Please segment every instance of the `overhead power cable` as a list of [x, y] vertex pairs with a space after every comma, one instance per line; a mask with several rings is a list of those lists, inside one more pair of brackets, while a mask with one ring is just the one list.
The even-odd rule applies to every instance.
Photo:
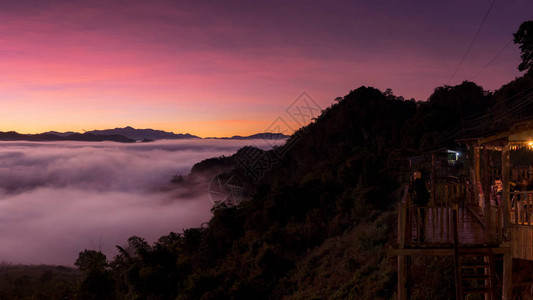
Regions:
[[451, 76], [446, 83], [447, 84], [452, 80], [462, 65], [475, 42], [490, 12], [496, 0], [493, 0], [478, 29], [465, 53], [462, 58], [459, 64]]
[[513, 39], [511, 39], [496, 55], [492, 60], [491, 60], [479, 71], [469, 79], [470, 81], [474, 79], [476, 77], [492, 64], [506, 49], [513, 41]]

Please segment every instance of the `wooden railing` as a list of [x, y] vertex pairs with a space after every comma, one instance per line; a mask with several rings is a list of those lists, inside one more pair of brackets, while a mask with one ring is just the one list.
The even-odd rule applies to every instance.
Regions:
[[511, 192], [510, 224], [512, 251], [512, 257], [527, 260], [533, 260], [533, 191], [523, 191], [521, 192]]
[[476, 203], [472, 193], [471, 186], [465, 183], [461, 182], [446, 182], [442, 183], [440, 182], [435, 185], [435, 199], [432, 199], [433, 205], [438, 206], [450, 206], [454, 204], [458, 204], [459, 206], [463, 206]]
[[465, 244], [495, 244], [504, 241], [505, 237], [503, 230], [503, 216], [501, 207], [493, 207], [491, 215], [490, 226], [486, 226], [487, 220], [481, 216], [477, 215], [468, 207], [460, 207], [456, 205], [445, 207], [415, 206], [411, 206], [401, 203], [398, 210], [399, 222], [399, 244], [407, 246], [433, 246], [437, 247], [446, 246], [450, 246], [454, 243], [453, 239], [454, 229], [454, 215], [457, 216], [458, 223], [457, 225], [460, 232], [460, 243]]
[[511, 224], [533, 226], [533, 191], [522, 191], [520, 192], [511, 192], [511, 205], [510, 214], [511, 212], [510, 220]]
[[[435, 203], [425, 206], [416, 206], [412, 205], [411, 196], [409, 192], [408, 186], [405, 186], [402, 202], [399, 204], [398, 217], [399, 232], [398, 239], [399, 247], [410, 246], [418, 246], [432, 244], [446, 244], [451, 245], [453, 242], [453, 213], [451, 197], [444, 201], [431, 201]], [[450, 188], [446, 187], [451, 196], [453, 192]]]
[[487, 243], [498, 243], [504, 241], [506, 238], [504, 231], [505, 230], [503, 212], [503, 206], [491, 206], [490, 222], [490, 226], [487, 226], [487, 220], [486, 216], [482, 222], [488, 235], [486, 239], [487, 239]]
[[[483, 214], [474, 198], [469, 186], [463, 183], [447, 183], [436, 186], [436, 196], [428, 206], [416, 206], [412, 205], [408, 188], [404, 189], [404, 195], [398, 209], [398, 220], [399, 230], [398, 241], [400, 246], [410, 246], [414, 247], [423, 246], [431, 247], [450, 246], [454, 244], [454, 215], [456, 215], [460, 229], [462, 233], [460, 243], [497, 243], [503, 241], [505, 237], [503, 230], [503, 213], [501, 205], [491, 207], [490, 219]], [[477, 224], [477, 231], [468, 233], [469, 227], [473, 223]]]
[[454, 212], [452, 207], [443, 207], [415, 206], [413, 207], [406, 208], [406, 214], [407, 218], [406, 223], [406, 239], [405, 244], [415, 246], [435, 244], [453, 244], [453, 214]]

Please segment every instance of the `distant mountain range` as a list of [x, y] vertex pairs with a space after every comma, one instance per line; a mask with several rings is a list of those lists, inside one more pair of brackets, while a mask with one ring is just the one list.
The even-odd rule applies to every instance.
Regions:
[[176, 134], [172, 132], [168, 132], [160, 130], [148, 129], [137, 129], [127, 126], [128, 127], [121, 128], [87, 131], [90, 133], [98, 135], [121, 135], [138, 141], [147, 139], [151, 140], [170, 139], [199, 139], [200, 137], [186, 133], [187, 134]]
[[89, 133], [85, 133], [59, 134], [59, 135], [50, 133], [32, 134], [22, 134], [12, 131], [8, 132], [0, 132], [0, 141], [112, 141], [126, 143], [133, 143], [136, 141], [130, 138], [120, 135], [97, 135]]
[[[51, 131], [38, 134], [21, 134], [13, 131], [7, 132], [0, 132], [0, 141], [90, 141], [113, 141], [127, 143], [132, 143], [138, 141], [146, 142], [164, 139], [201, 139], [200, 137], [186, 133], [187, 134], [177, 134], [172, 132], [168, 132], [160, 130], [148, 129], [136, 129], [129, 126], [121, 128], [88, 131], [84, 133], [79, 133], [70, 131], [64, 132]], [[259, 133], [254, 135], [246, 136], [218, 137], [211, 137], [207, 139], [243, 140], [252, 139], [267, 139], [276, 140], [288, 138], [289, 136], [279, 133]]]
[[65, 132], [49, 131], [50, 132], [41, 133], [44, 134], [50, 134], [64, 137], [74, 134], [78, 133], [76, 132], [71, 131]]
[[230, 137], [209, 137], [209, 139], [222, 139], [229, 140], [227, 139], [233, 140], [237, 140], [258, 139], [265, 139], [272, 140], [285, 139], [290, 137], [290, 136], [282, 134], [283, 133], [270, 133], [266, 132], [268, 133], [261, 133], [255, 134], [248, 136], [240, 136], [238, 135]]

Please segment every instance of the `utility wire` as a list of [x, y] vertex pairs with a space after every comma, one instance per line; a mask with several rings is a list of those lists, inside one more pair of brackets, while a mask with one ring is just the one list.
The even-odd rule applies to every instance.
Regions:
[[[493, 123], [509, 117], [515, 116], [521, 111], [529, 105], [533, 104], [533, 92], [530, 92], [533, 88], [529, 88], [520, 93], [529, 92], [519, 98], [513, 103], [508, 106], [501, 107], [503, 109], [494, 110], [488, 113], [483, 117], [478, 118], [466, 121], [466, 123], [470, 123], [469, 125], [463, 124], [467, 132], [473, 132], [487, 129], [492, 127]], [[515, 97], [513, 95], [502, 102], [504, 103]]]
[[472, 41], [466, 51], [464, 55], [459, 64], [451, 76], [446, 83], [447, 84], [451, 81], [458, 71], [462, 65], [468, 54], [475, 42], [477, 38], [477, 37], [481, 30], [496, 0], [493, 0], [485, 16], [476, 33]]
[[[511, 39], [496, 55], [492, 60], [487, 63], [484, 67], [469, 79], [469, 80], [473, 80], [476, 77], [492, 64], [506, 49], [514, 40], [515, 39]], [[526, 59], [526, 60], [533, 55], [533, 53], [531, 54]], [[533, 16], [529, 18], [533, 20]]]
[[[495, 121], [502, 115], [508, 113], [508, 111], [512, 110], [516, 108], [520, 108], [524, 105], [528, 105], [528, 96], [533, 95], [530, 91], [532, 91], [533, 87], [530, 87], [507, 98], [500, 102], [500, 104], [496, 104], [501, 106], [501, 110], [493, 110], [478, 117], [471, 116], [471, 117], [463, 122], [463, 127], [474, 127], [481, 123], [486, 123], [490, 121]], [[524, 93], [526, 95], [519, 96]], [[516, 98], [516, 100], [512, 100]]]
[[506, 49], [513, 41], [513, 39], [511, 39], [498, 53], [494, 58], [490, 61], [479, 71], [469, 79], [470, 81], [474, 79], [476, 77], [492, 64]]

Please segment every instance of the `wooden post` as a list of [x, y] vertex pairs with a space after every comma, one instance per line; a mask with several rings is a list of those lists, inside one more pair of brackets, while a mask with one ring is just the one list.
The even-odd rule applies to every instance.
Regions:
[[406, 228], [406, 204], [404, 203], [399, 203], [398, 208], [398, 248], [403, 249], [405, 244]]
[[484, 214], [486, 237], [486, 242], [492, 242], [492, 218], [491, 214], [490, 191], [490, 164], [489, 149], [483, 149], [483, 169], [482, 176], [481, 180], [484, 197], [484, 208], [483, 210]]
[[510, 150], [508, 145], [505, 145], [502, 150], [502, 183], [503, 187], [502, 202], [503, 226], [502, 230], [503, 234], [503, 240], [509, 240], [510, 238], [509, 228], [510, 218]]
[[512, 298], [512, 292], [513, 288], [512, 281], [512, 267], [513, 261], [511, 252], [508, 252], [503, 254], [503, 273], [502, 300], [511, 300]]
[[431, 198], [433, 205], [436, 205], [437, 204], [436, 193], [436, 153], [432, 153], [431, 175]]
[[474, 147], [474, 189], [475, 199], [477, 206], [479, 203], [479, 196], [478, 187], [480, 180], [480, 147]]
[[[397, 260], [397, 264], [398, 278], [397, 282], [398, 286], [398, 300], [407, 300], [407, 286], [408, 282], [407, 265], [406, 256], [402, 255], [398, 255]], [[400, 203], [398, 206], [398, 248], [403, 249], [405, 244], [406, 222], [406, 203]]]
[[398, 300], [407, 300], [407, 275], [406, 260], [406, 256], [402, 255], [398, 255], [397, 259], [398, 261]]
[[461, 282], [460, 261], [459, 252], [458, 227], [458, 204], [453, 204], [452, 212], [453, 226], [452, 225], [453, 231], [454, 254], [455, 272], [456, 295], [456, 300], [461, 300], [463, 299], [462, 295]]

